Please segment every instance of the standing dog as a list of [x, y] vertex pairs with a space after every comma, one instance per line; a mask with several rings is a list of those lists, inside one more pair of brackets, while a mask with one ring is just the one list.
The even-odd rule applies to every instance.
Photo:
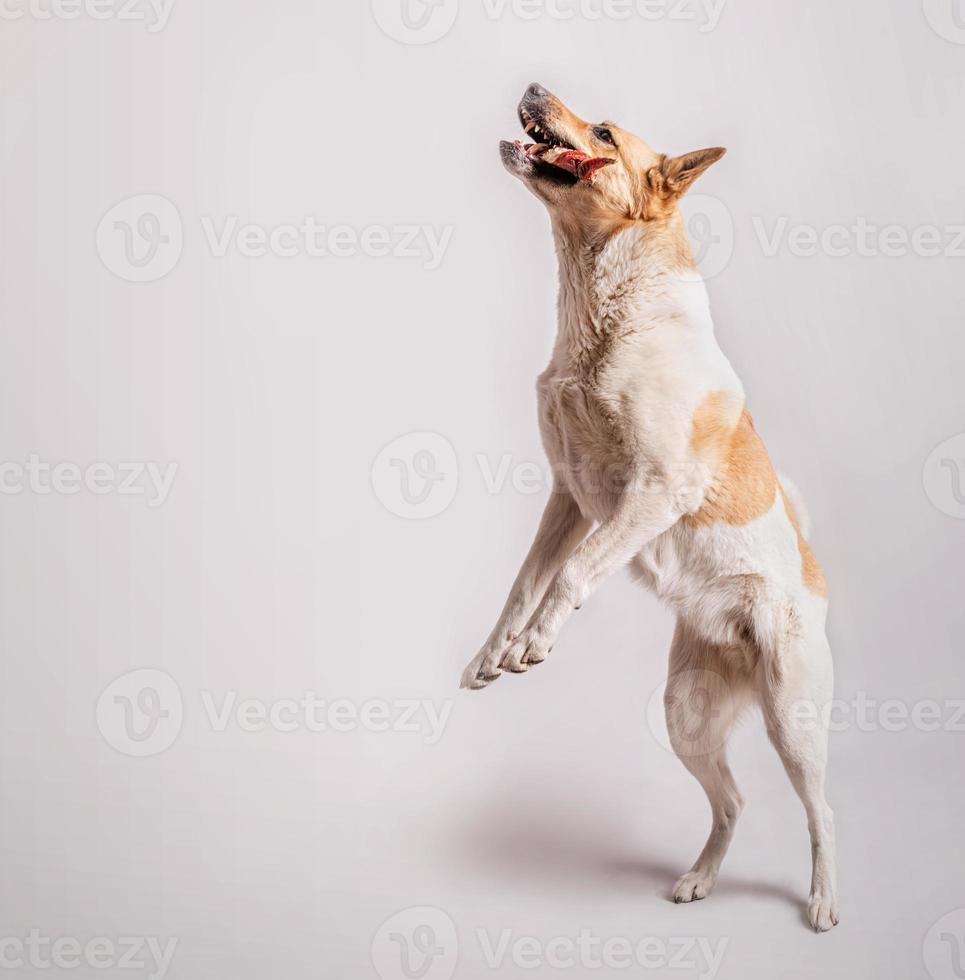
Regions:
[[[806, 540], [806, 514], [792, 487], [778, 478], [748, 413], [741, 381], [716, 343], [706, 289], [695, 267], [678, 203], [697, 178], [726, 152], [719, 147], [668, 158], [612, 123], [587, 123], [536, 83], [527, 90], [519, 108], [520, 121], [534, 143], [501, 143], [502, 161], [549, 209], [560, 269], [558, 333], [550, 365], [538, 381], [541, 434], [555, 474], [555, 485], [535, 539], [493, 633], [462, 675], [464, 688], [483, 689], [504, 672], [523, 673], [545, 660], [567, 618], [613, 571], [629, 563], [643, 582], [673, 606], [678, 616], [666, 692], [667, 723], [674, 750], [707, 792], [714, 818], [709, 839], [691, 870], [679, 879], [672, 894], [677, 903], [704, 899], [714, 885], [744, 803], [726, 761], [726, 742], [737, 713], [754, 700], [761, 706], [769, 735], [806, 810], [814, 860], [808, 919], [818, 932], [837, 925], [833, 815], [824, 795], [828, 731], [824, 708], [832, 696], [833, 670], [825, 629], [827, 593], [824, 575]], [[813, 709], [803, 724], [800, 705]]]

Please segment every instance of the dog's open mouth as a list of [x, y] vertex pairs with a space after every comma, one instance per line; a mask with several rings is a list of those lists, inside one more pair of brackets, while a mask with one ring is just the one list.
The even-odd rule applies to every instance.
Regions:
[[535, 119], [524, 109], [520, 107], [519, 114], [521, 124], [527, 135], [539, 141], [527, 143], [516, 139], [514, 146], [517, 155], [523, 157], [532, 164], [535, 173], [541, 178], [570, 187], [581, 182], [592, 183], [595, 174], [604, 167], [615, 162], [612, 158], [593, 158], [574, 147], [553, 130], [547, 123]]

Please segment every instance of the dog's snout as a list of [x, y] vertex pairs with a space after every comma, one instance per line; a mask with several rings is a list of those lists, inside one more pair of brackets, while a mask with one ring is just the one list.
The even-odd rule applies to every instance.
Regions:
[[530, 99], [539, 99], [547, 97], [551, 94], [548, 90], [538, 83], [534, 82], [526, 89], [526, 97]]

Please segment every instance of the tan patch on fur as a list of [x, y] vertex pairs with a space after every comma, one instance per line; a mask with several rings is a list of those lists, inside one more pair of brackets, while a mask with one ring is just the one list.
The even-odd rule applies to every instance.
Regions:
[[827, 599], [828, 593], [827, 582], [822, 568], [801, 530], [796, 513], [782, 486], [780, 490], [786, 511], [797, 536], [798, 546], [802, 562], [802, 578], [807, 589], [814, 594]]
[[767, 513], [773, 505], [779, 483], [766, 450], [755, 429], [750, 414], [743, 408], [734, 422], [734, 394], [730, 392], [715, 392], [710, 394], [698, 408], [694, 416], [691, 445], [696, 455], [716, 468], [716, 476], [700, 509], [683, 519], [692, 527], [705, 527], [717, 522], [738, 526], [744, 526]]
[[693, 253], [690, 241], [687, 235], [684, 220], [678, 210], [668, 222], [664, 238], [667, 259], [670, 268], [679, 272], [697, 272], [698, 268]]
[[706, 396], [695, 412], [692, 423], [691, 447], [698, 456], [704, 457], [711, 453], [722, 456], [743, 410], [743, 400], [736, 392], [723, 390], [712, 392]]
[[767, 513], [773, 505], [779, 489], [788, 516], [796, 535], [802, 566], [802, 577], [805, 587], [816, 596], [827, 597], [828, 591], [823, 570], [801, 531], [797, 516], [777, 477], [764, 446], [754, 427], [752, 418], [734, 392], [718, 391], [709, 394], [696, 409], [692, 425], [691, 446], [696, 456], [716, 467], [716, 476], [700, 509], [682, 520], [691, 528], [706, 527], [718, 522], [734, 526], [744, 526]]

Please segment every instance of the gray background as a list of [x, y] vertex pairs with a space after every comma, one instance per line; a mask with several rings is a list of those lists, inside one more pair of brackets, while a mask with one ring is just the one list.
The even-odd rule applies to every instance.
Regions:
[[[956, 443], [922, 472], [932, 450], [964, 429], [961, 245], [957, 255], [767, 255], [757, 225], [940, 227], [963, 225], [965, 50], [952, 3], [729, 0], [714, 31], [676, 18], [497, 17], [465, 0], [450, 31], [429, 45], [400, 43], [380, 28], [367, 3], [177, 1], [163, 30], [116, 19], [0, 21], [0, 389], [4, 460], [176, 462], [178, 479], [162, 507], [136, 495], [26, 492], [2, 497], [0, 915], [2, 937], [177, 937], [170, 978], [376, 978], [370, 944], [384, 919], [413, 905], [442, 910], [459, 931], [458, 977], [589, 976], [601, 971], [486, 966], [476, 929], [539, 937], [727, 938], [721, 977], [954, 977], [949, 951], [924, 941], [932, 924], [965, 904], [962, 862], [964, 724], [946, 702], [965, 698], [961, 569], [965, 529], [952, 478]], [[806, 493], [831, 586], [838, 697], [941, 703], [941, 727], [849, 723], [833, 737], [830, 797], [838, 818], [842, 925], [821, 938], [805, 927], [809, 856], [803, 812], [753, 716], [734, 739], [733, 768], [749, 804], [714, 896], [692, 907], [671, 905], [668, 890], [702, 847], [710, 818], [701, 790], [664, 746], [646, 708], [663, 679], [673, 617], [621, 575], [570, 622], [549, 663], [478, 695], [456, 691], [459, 673], [490, 629], [540, 513], [544, 493], [488, 489], [477, 458], [540, 463], [533, 388], [554, 334], [555, 265], [545, 213], [499, 166], [497, 140], [519, 136], [514, 105], [534, 78], [591, 118], [614, 118], [665, 152], [723, 143], [731, 152], [699, 185], [715, 319], [773, 456]], [[428, 699], [452, 713], [436, 745], [411, 732], [216, 731], [203, 711], [202, 692], [272, 701], [312, 690], [325, 700]], [[453, 237], [437, 270], [412, 257], [214, 256], [200, 225], [231, 217], [270, 228], [314, 215], [322, 225], [450, 227]], [[160, 194], [180, 211], [185, 245], [176, 268], [156, 282], [127, 282], [96, 247], [98, 222], [121, 199]], [[181, 691], [184, 724], [166, 752], [133, 758], [95, 711], [102, 690], [136, 667], [164, 671]], [[439, 457], [442, 512], [425, 521], [398, 517], [400, 469], [372, 467], [394, 439], [428, 430], [452, 443], [459, 475]], [[670, 966], [622, 975], [699, 976]], [[451, 942], [447, 947], [428, 980], [446, 978]], [[419, 435], [399, 443], [398, 460], [422, 446]]]

